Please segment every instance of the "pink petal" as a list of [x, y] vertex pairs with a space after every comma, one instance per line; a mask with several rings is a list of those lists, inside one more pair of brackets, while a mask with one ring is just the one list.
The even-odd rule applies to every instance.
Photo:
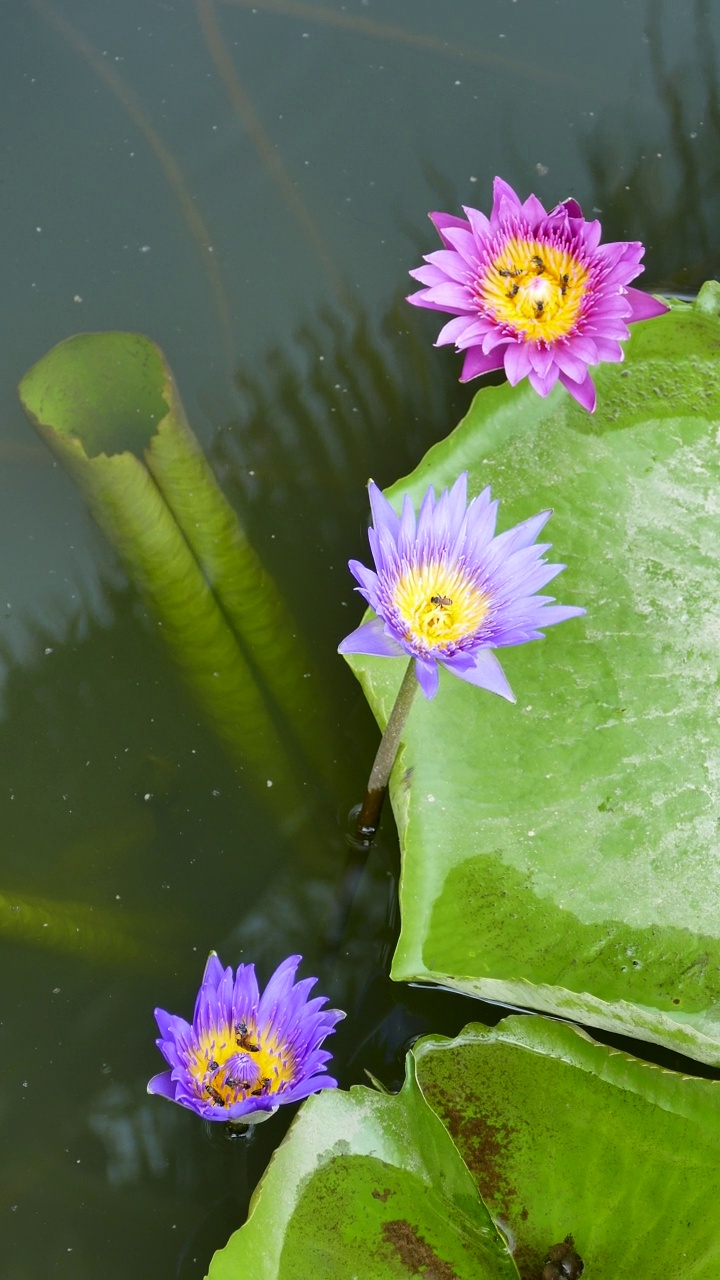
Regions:
[[[581, 208], [577, 201], [572, 198], [568, 198], [555, 208], [559, 209], [563, 208], [566, 212], [569, 218], [582, 220], [583, 217]], [[553, 213], [557, 211], [554, 209]]]
[[496, 352], [485, 354], [480, 346], [474, 346], [467, 351], [459, 381], [466, 382], [482, 374], [503, 368], [503, 359], [502, 352]]
[[591, 413], [595, 411], [596, 403], [596, 391], [589, 372], [584, 382], [579, 383], [567, 378], [567, 376], [561, 372], [559, 376], [560, 381], [566, 388], [575, 400], [584, 408]]
[[528, 377], [530, 384], [538, 393], [542, 398], [546, 397], [556, 384], [559, 374], [559, 370], [554, 363], [545, 375], [538, 374], [534, 369], [530, 370]]
[[507, 379], [513, 387], [530, 372], [531, 364], [526, 342], [510, 342], [504, 351], [504, 363]]
[[530, 195], [522, 206], [522, 212], [528, 219], [531, 225], [535, 226], [543, 221], [547, 216], [545, 208], [536, 196]]
[[491, 222], [493, 226], [505, 216], [511, 216], [519, 212], [521, 208], [521, 201], [515, 192], [505, 180], [496, 176], [493, 183], [493, 206], [491, 214]]
[[587, 363], [575, 352], [570, 344], [566, 345], [558, 341], [555, 346], [554, 353], [555, 359], [560, 371], [574, 382], [578, 383], [583, 381], [587, 375]]
[[461, 315], [452, 319], [446, 323], [440, 331], [434, 345], [438, 346], [450, 343], [456, 344], [475, 324], [473, 317], [466, 315]]
[[586, 334], [574, 334], [568, 339], [567, 344], [572, 353], [586, 364], [594, 364], [598, 362], [598, 349], [597, 344], [599, 340]]
[[440, 270], [445, 276], [457, 281], [466, 281], [468, 276], [467, 265], [458, 253], [453, 250], [442, 249], [425, 256], [425, 260], [429, 265]]
[[470, 267], [476, 269], [479, 258], [478, 247], [472, 233], [468, 230], [456, 228], [451, 228], [446, 233], [445, 237], [452, 249], [456, 250]]
[[446, 282], [448, 278], [447, 273], [436, 266], [429, 264], [410, 270], [408, 273], [412, 278], [429, 287]]
[[552, 349], [531, 343], [527, 343], [530, 361], [533, 370], [541, 377], [545, 377], [549, 371], [555, 359], [555, 350], [560, 344], [555, 342]]
[[666, 303], [637, 289], [629, 287], [626, 295], [630, 302], [632, 309], [631, 322], [653, 318], [664, 313], [670, 309]]
[[425, 289], [413, 294], [406, 296], [406, 301], [413, 305], [424, 308], [443, 312], [452, 311], [460, 312], [465, 311], [469, 312], [469, 308], [460, 308], [448, 307], [429, 298], [430, 289]]
[[493, 350], [497, 347], [508, 343], [514, 341], [503, 329], [500, 325], [493, 324], [493, 327], [484, 335], [482, 343], [483, 350], [486, 354]]
[[472, 296], [466, 287], [457, 283], [447, 281], [432, 287], [426, 291], [427, 300], [447, 310], [466, 312], [473, 308]]
[[597, 350], [597, 359], [593, 361], [589, 361], [586, 363], [609, 362], [622, 362], [624, 359], [624, 352], [618, 341], [604, 337], [597, 336], [594, 340], [594, 344]]
[[449, 247], [449, 243], [446, 232], [450, 228], [462, 228], [467, 230], [468, 225], [466, 221], [458, 217], [440, 212], [432, 212], [428, 215], [439, 234], [444, 244]]
[[489, 219], [481, 212], [470, 207], [463, 206], [474, 236], [481, 241], [487, 238], [491, 233], [491, 227]]

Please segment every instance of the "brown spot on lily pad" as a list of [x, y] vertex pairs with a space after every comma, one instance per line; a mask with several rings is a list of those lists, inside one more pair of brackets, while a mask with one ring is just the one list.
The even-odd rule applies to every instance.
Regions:
[[382, 1192], [377, 1189], [372, 1190], [372, 1197], [385, 1204], [392, 1193], [391, 1189], [386, 1187]]
[[432, 1247], [410, 1222], [404, 1219], [400, 1219], [383, 1223], [382, 1235], [411, 1275], [421, 1275], [426, 1280], [461, 1280], [456, 1271], [445, 1261], [439, 1258]]

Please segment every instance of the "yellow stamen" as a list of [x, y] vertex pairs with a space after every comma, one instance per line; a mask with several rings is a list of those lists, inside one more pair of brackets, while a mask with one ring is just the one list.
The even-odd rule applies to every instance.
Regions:
[[295, 1075], [295, 1065], [292, 1053], [273, 1039], [265, 1038], [247, 1023], [232, 1028], [224, 1027], [213, 1037], [205, 1037], [198, 1043], [193, 1061], [188, 1066], [195, 1080], [199, 1097], [217, 1107], [228, 1107], [251, 1096], [270, 1096], [279, 1091], [283, 1085], [292, 1083]]
[[424, 648], [443, 648], [475, 633], [489, 610], [489, 600], [468, 578], [460, 565], [448, 566], [437, 561], [431, 561], [410, 569], [398, 579], [393, 597], [406, 640], [420, 644]]
[[510, 325], [527, 340], [542, 340], [550, 343], [568, 334], [576, 322], [589, 279], [587, 269], [567, 251], [537, 240], [512, 238], [489, 268], [479, 287], [479, 299], [499, 323]]

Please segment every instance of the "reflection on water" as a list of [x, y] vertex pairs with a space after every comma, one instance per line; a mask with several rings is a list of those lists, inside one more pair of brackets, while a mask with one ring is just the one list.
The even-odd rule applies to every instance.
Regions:
[[695, 47], [682, 65], [672, 66], [668, 34], [663, 23], [661, 5], [647, 4], [647, 37], [653, 86], [663, 117], [659, 127], [647, 130], [635, 121], [632, 101], [625, 104], [608, 120], [601, 121], [585, 143], [586, 160], [593, 185], [593, 200], [610, 239], [631, 237], [643, 240], [647, 247], [645, 288], [694, 296], [702, 283], [720, 273], [720, 247], [717, 228], [720, 217], [720, 93], [716, 39], [709, 0], [694, 0], [692, 22], [687, 24]]
[[[36, 914], [24, 934], [3, 935], [0, 1187], [9, 1206], [2, 1248], [12, 1277], [202, 1276], [210, 1256], [242, 1219], [249, 1195], [290, 1118], [278, 1114], [243, 1151], [177, 1108], [145, 1096], [145, 1081], [163, 1065], [154, 1046], [154, 1005], [190, 1013], [207, 952], [214, 946], [229, 964], [254, 959], [262, 982], [284, 956], [297, 949], [332, 1001], [349, 1012], [332, 1043], [341, 1084], [364, 1082], [367, 1069], [394, 1088], [407, 1042], [425, 1029], [454, 1034], [469, 1019], [501, 1014], [452, 994], [399, 989], [386, 976], [394, 940], [398, 855], [388, 812], [337, 955], [324, 945], [345, 863], [345, 815], [361, 796], [379, 735], [335, 645], [361, 617], [346, 559], [366, 552], [367, 478], [384, 485], [405, 474], [462, 415], [475, 388], [458, 386], [454, 353], [432, 349], [437, 324], [406, 306], [407, 270], [436, 246], [426, 209], [488, 204], [494, 172], [551, 205], [572, 192], [589, 212], [597, 205], [607, 239], [636, 235], [648, 244], [646, 282], [691, 290], [718, 265], [718, 15], [710, 4], [629, 6], [617, 0], [595, 8], [524, 0], [439, 6], [432, 0], [304, 4], [286, 0], [178, 5], [132, 0], [110, 7], [76, 0], [26, 0], [0, 16], [0, 84], [11, 120], [12, 182], [5, 187], [7, 339], [0, 353], [6, 408], [0, 440], [0, 524], [4, 550], [0, 656], [5, 667], [0, 732], [3, 832], [0, 895], [67, 913], [74, 906], [105, 935], [140, 940], [140, 953], [93, 946], [91, 929], [78, 951]], [[208, 458], [308, 638], [325, 680], [339, 739], [331, 834], [317, 835], [312, 875], [301, 869], [293, 841], [268, 822], [241, 775], [189, 701], [157, 640], [154, 625], [92, 525], [74, 488], [35, 446], [12, 392], [20, 377], [51, 345], [78, 329], [147, 331], [166, 351]]]

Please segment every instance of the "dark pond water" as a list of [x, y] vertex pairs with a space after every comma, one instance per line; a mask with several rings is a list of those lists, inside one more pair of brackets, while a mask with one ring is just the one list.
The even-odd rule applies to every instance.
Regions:
[[[249, 1194], [291, 1117], [277, 1115], [242, 1152], [190, 1115], [145, 1094], [146, 1081], [160, 1066], [152, 1009], [157, 1004], [189, 1016], [207, 951], [216, 948], [226, 964], [254, 959], [263, 979], [292, 950], [349, 1016], [334, 1041], [340, 1083], [364, 1082], [366, 1068], [395, 1086], [409, 1039], [427, 1029], [454, 1034], [470, 1018], [496, 1019], [498, 1010], [440, 992], [394, 989], [386, 976], [395, 933], [396, 841], [388, 813], [338, 955], [324, 946], [344, 862], [346, 813], [359, 800], [377, 741], [376, 727], [335, 645], [361, 617], [346, 559], [365, 554], [366, 479], [390, 484], [463, 414], [475, 388], [458, 386], [458, 358], [432, 349], [436, 321], [404, 304], [408, 269], [436, 245], [426, 210], [488, 204], [494, 174], [551, 205], [571, 194], [602, 219], [607, 239], [642, 238], [647, 246], [645, 286], [687, 295], [720, 270], [720, 10], [708, 0], [607, 0], [595, 6], [570, 0], [253, 0], [17, 0], [0, 11], [0, 86], [4, 122], [0, 481], [2, 718], [0, 722], [1, 875], [0, 1077], [2, 1273], [13, 1280], [203, 1276], [212, 1253], [242, 1221]], [[73, 485], [35, 436], [14, 398], [18, 378], [52, 345], [76, 331], [140, 329], [161, 344], [176, 374], [193, 427], [259, 551], [280, 584], [323, 670], [336, 719], [334, 790], [320, 797], [307, 775], [308, 812], [293, 837], [274, 822], [189, 701], [147, 615]]]

